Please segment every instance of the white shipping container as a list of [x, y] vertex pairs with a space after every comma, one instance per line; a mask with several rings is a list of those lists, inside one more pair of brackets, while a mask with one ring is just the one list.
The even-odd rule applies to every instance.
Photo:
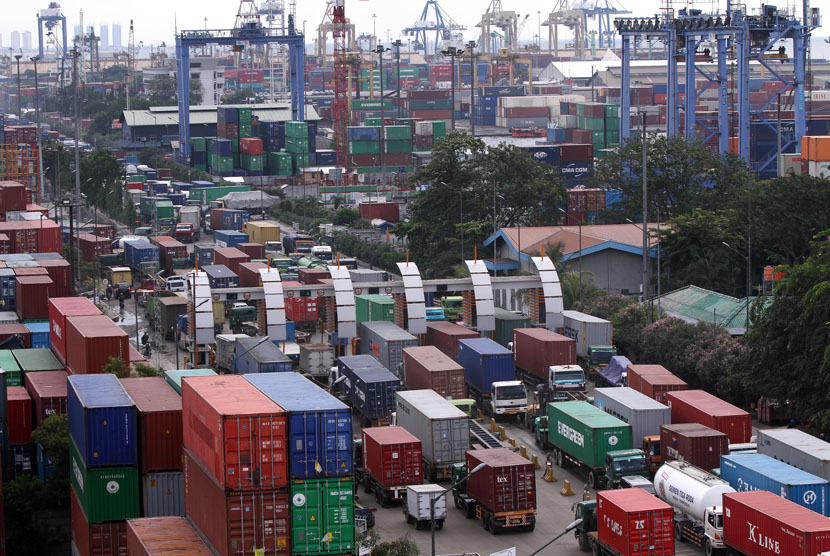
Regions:
[[310, 343], [308, 344], [300, 344], [300, 359], [299, 368], [304, 372], [314, 376], [327, 376], [330, 368], [335, 365], [335, 361], [332, 347], [322, 344], [316, 344]]
[[547, 101], [545, 96], [524, 96], [520, 97], [499, 97], [499, 107], [508, 108], [542, 107], [547, 107]]
[[563, 334], [575, 340], [577, 356], [582, 357], [587, 357], [588, 346], [608, 346], [613, 344], [613, 327], [612, 322], [576, 311], [567, 310], [563, 312], [564, 318]]
[[419, 439], [422, 444], [422, 457], [428, 462], [437, 466], [446, 466], [465, 461], [465, 453], [470, 447], [469, 422], [468, 416], [433, 390], [396, 391], [396, 415], [397, 423]]
[[576, 129], [578, 126], [578, 116], [574, 115], [561, 115], [557, 117], [557, 121], [558, 127], [566, 129]]
[[809, 167], [809, 176], [818, 178], [823, 177], [830, 177], [830, 162], [824, 161], [819, 162], [810, 160], [808, 163]]
[[[431, 520], [431, 511], [430, 506], [431, 500], [437, 498], [439, 494], [443, 493], [444, 488], [436, 484], [424, 484], [420, 485], [407, 485], [406, 501], [407, 513], [411, 516], [418, 520]], [[435, 520], [447, 518], [447, 511], [446, 494], [442, 494], [435, 503], [434, 516]]]
[[782, 153], [779, 158], [778, 167], [778, 176], [783, 177], [792, 174], [798, 176], [802, 175], [802, 161], [800, 153]]
[[757, 449], [758, 453], [772, 457], [787, 464], [817, 476], [826, 480], [830, 480], [830, 443], [796, 429], [758, 429]]
[[13, 311], [0, 311], [0, 324], [17, 324], [20, 322], [17, 313]]
[[632, 429], [632, 445], [635, 449], [640, 447], [644, 436], [655, 435], [660, 436], [660, 425], [671, 424], [671, 411], [669, 407], [631, 388], [624, 387], [595, 388], [594, 397], [594, 405], [600, 409], [630, 425]]
[[231, 372], [233, 363], [233, 355], [235, 351], [236, 340], [239, 338], [250, 338], [250, 336], [243, 334], [220, 334], [215, 336], [215, 352], [216, 364], [219, 370]]

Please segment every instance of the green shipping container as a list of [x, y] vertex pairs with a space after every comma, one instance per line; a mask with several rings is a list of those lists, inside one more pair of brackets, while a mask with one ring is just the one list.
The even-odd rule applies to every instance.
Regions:
[[604, 114], [606, 117], [610, 117], [619, 118], [619, 106], [611, 104], [605, 104], [604, 107]]
[[452, 101], [447, 99], [432, 99], [428, 100], [410, 100], [409, 105], [409, 110], [448, 110], [452, 109]]
[[374, 127], [377, 126], [381, 126], [383, 122], [383, 118], [365, 118], [364, 121], [364, 125], [366, 126], [370, 126]]
[[307, 122], [297, 121], [287, 121], [285, 124], [285, 134], [286, 138], [291, 138], [308, 139], [309, 134]]
[[127, 181], [135, 182], [139, 182], [146, 183], [146, 176], [144, 175], [132, 174], [134, 175], [130, 175]]
[[272, 152], [268, 154], [268, 164], [269, 172], [273, 175], [290, 175], [292, 172], [292, 166], [293, 166], [291, 154], [283, 152]]
[[7, 386], [22, 386], [22, 372], [11, 350], [0, 350], [0, 368], [6, 371], [6, 380]]
[[193, 138], [191, 141], [191, 148], [193, 152], [206, 152], [206, 142], [205, 138]]
[[390, 140], [386, 142], [386, 153], [412, 153], [412, 142], [408, 140]]
[[157, 220], [162, 219], [174, 219], [174, 210], [172, 202], [168, 200], [157, 200], [155, 208], [155, 217]]
[[139, 475], [137, 467], [107, 467], [87, 469], [75, 444], [74, 440], [70, 439], [70, 470], [71, 484], [77, 495], [89, 523], [102, 523], [140, 517]]
[[286, 138], [286, 151], [290, 153], [305, 154], [309, 153], [309, 143], [308, 139], [294, 139]]
[[238, 121], [240, 125], [246, 123], [251, 125], [252, 119], [252, 107], [238, 107]]
[[154, 203], [157, 198], [148, 196], [143, 196], [139, 198], [139, 211], [141, 215], [146, 216], [151, 216], [153, 212]]
[[232, 152], [234, 153], [238, 153], [239, 151], [239, 141], [238, 136], [237, 138], [233, 138], [229, 139], [231, 141], [232, 147]]
[[352, 478], [334, 478], [302, 481], [294, 481], [291, 486], [292, 554], [315, 555], [338, 554], [350, 553], [356, 550], [354, 514], [354, 487]]
[[207, 172], [207, 164], [199, 164], [195, 163], [191, 166], [195, 169], [205, 172]]
[[513, 341], [513, 330], [519, 328], [527, 328], [531, 326], [530, 318], [498, 307], [495, 307], [495, 328], [493, 340], [507, 348], [508, 344]]
[[349, 143], [349, 152], [352, 154], [380, 154], [380, 141], [353, 141]]
[[182, 379], [189, 377], [200, 376], [214, 376], [218, 374], [211, 369], [204, 368], [206, 369], [194, 369], [172, 370], [168, 370], [164, 372], [164, 377], [167, 383], [180, 395], [182, 394]]
[[393, 126], [385, 126], [385, 137], [387, 141], [404, 140], [411, 140], [412, 132], [410, 125], [397, 125]]
[[241, 124], [240, 122], [238, 132], [238, 137], [242, 138], [253, 137], [253, 128], [251, 124]]
[[240, 156], [241, 168], [248, 170], [257, 171], [263, 170], [264, 166], [264, 161], [262, 155], [253, 155], [241, 154]]
[[310, 158], [308, 154], [300, 154], [292, 153], [292, 169], [294, 174], [299, 173], [302, 169], [310, 166]]
[[632, 449], [631, 426], [587, 402], [565, 402], [549, 403], [547, 409], [549, 425], [548, 439], [551, 443], [591, 468], [604, 467], [606, 452], [617, 450]]
[[[381, 102], [380, 98], [375, 100], [352, 100], [351, 110], [381, 110]], [[383, 109], [391, 109], [393, 106], [391, 99], [383, 99]]]
[[394, 322], [394, 302], [393, 298], [388, 296], [375, 294], [367, 294], [355, 296], [356, 317], [358, 323], [376, 321], [385, 321]]
[[437, 139], [438, 138], [444, 138], [446, 135], [446, 122], [442, 121], [433, 121], [433, 138]]
[[29, 372], [59, 370], [64, 370], [64, 366], [60, 363], [52, 353], [50, 349], [44, 348], [36, 348], [34, 349], [24, 349], [12, 350], [12, 353], [22, 371]]

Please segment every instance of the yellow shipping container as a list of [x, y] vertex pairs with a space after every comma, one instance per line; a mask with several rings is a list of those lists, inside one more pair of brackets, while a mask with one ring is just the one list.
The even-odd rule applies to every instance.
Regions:
[[128, 267], [111, 267], [111, 278], [113, 285], [120, 283], [132, 284], [131, 269]]
[[213, 302], [213, 306], [214, 324], [223, 324], [225, 321], [225, 302]]
[[264, 245], [267, 241], [280, 241], [280, 228], [276, 223], [268, 221], [248, 221], [243, 226], [243, 231], [248, 234], [250, 242]]

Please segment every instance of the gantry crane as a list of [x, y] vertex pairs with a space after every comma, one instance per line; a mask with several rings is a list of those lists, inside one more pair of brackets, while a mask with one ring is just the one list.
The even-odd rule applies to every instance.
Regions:
[[[337, 5], [336, 0], [328, 0], [324, 17], [321, 23], [318, 27], [318, 37], [316, 45], [316, 55], [321, 66], [325, 64], [327, 37], [328, 33], [334, 33], [334, 12]], [[344, 44], [348, 50], [355, 50], [355, 33], [356, 35], [355, 25], [347, 18], [345, 21], [345, 29]]]
[[517, 16], [516, 12], [503, 10], [501, 0], [492, 0], [487, 10], [482, 16], [481, 22], [475, 25], [481, 28], [481, 38], [480, 42], [482, 53], [487, 54], [499, 52], [497, 48], [491, 44], [491, 29], [501, 29], [503, 36], [503, 47], [507, 48], [512, 52], [518, 50], [518, 41]]
[[[424, 53], [428, 55], [437, 53], [440, 48], [442, 41], [449, 40], [454, 32], [463, 31], [468, 27], [457, 23], [441, 9], [436, 0], [427, 0], [420, 17], [412, 26], [402, 30], [406, 36], [414, 36], [416, 45], [423, 45]], [[427, 35], [427, 33], [435, 33], [432, 43]], [[431, 10], [434, 19], [429, 19]]]
[[348, 76], [346, 39], [347, 31], [347, 21], [345, 15], [345, 0], [332, 0], [332, 32], [334, 43], [334, 66], [335, 96], [332, 102], [332, 112], [335, 141], [335, 149], [338, 167], [348, 169], [347, 142], [346, 128], [348, 121]]

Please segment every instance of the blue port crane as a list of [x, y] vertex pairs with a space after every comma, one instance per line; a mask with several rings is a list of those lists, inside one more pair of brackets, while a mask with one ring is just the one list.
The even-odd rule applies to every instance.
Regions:
[[[434, 54], [439, 50], [442, 41], [450, 39], [453, 31], [465, 31], [467, 27], [457, 23], [441, 9], [436, 0], [427, 0], [420, 17], [413, 25], [402, 30], [405, 35], [415, 37], [415, 42], [422, 45], [426, 54]], [[429, 33], [434, 33], [434, 40], [430, 43]], [[431, 10], [433, 19], [429, 19]]]
[[614, 48], [616, 32], [611, 23], [612, 16], [632, 13], [615, 0], [579, 0], [571, 5], [569, 9], [576, 10], [581, 10], [583, 17], [583, 27], [586, 31], [585, 36], [585, 47], [589, 47], [588, 40], [589, 33], [587, 32], [588, 26], [586, 21], [590, 18], [596, 18], [598, 27], [597, 30], [599, 48]]

